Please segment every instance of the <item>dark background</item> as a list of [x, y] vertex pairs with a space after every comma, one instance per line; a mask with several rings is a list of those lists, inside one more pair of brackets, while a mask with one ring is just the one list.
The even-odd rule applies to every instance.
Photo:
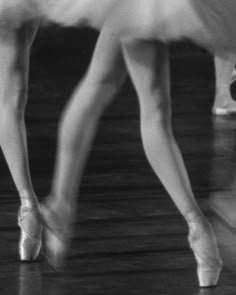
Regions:
[[[41, 28], [38, 32], [36, 40], [33, 46], [33, 54], [38, 57], [46, 57], [58, 55], [68, 55], [87, 56], [91, 54], [98, 36], [98, 32], [94, 30], [90, 29], [81, 29], [65, 28], [61, 28], [57, 26], [52, 26], [45, 28]], [[204, 50], [190, 43], [185, 41], [176, 43], [176, 42], [171, 45], [171, 53], [176, 55], [183, 54], [203, 54], [206, 52]]]

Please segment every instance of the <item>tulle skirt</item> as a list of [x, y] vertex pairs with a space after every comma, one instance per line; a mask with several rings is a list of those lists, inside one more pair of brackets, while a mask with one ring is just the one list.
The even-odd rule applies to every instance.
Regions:
[[128, 0], [118, 0], [116, 5], [106, 20], [106, 24], [109, 28], [123, 37], [144, 39], [149, 40], [156, 39], [164, 42], [168, 42], [176, 40], [188, 39], [212, 51], [231, 51], [236, 52], [236, 0]]
[[22, 22], [39, 18], [54, 22], [64, 26], [91, 26], [100, 30], [104, 24], [119, 37], [131, 37], [150, 40], [155, 39], [165, 42], [169, 42], [173, 40], [188, 39], [205, 47], [211, 50], [227, 50], [236, 52], [236, 0], [0, 0], [0, 25], [19, 26]]
[[85, 25], [94, 27], [100, 30], [105, 23], [106, 27], [122, 37], [134, 37], [144, 39], [157, 39], [164, 42], [169, 42], [173, 40], [189, 39], [211, 50], [227, 50], [236, 52], [236, 0], [31, 0], [42, 4], [42, 12], [51, 20], [65, 26], [76, 26]]
[[30, 0], [0, 0], [0, 29], [4, 27], [5, 28], [16, 28], [20, 27], [24, 23], [29, 21], [33, 21], [41, 17], [37, 6], [35, 2]]
[[69, 26], [75, 26], [79, 27], [84, 26], [93, 27], [100, 30], [106, 18], [110, 13], [110, 7], [118, 0], [0, 0], [0, 26], [18, 27], [23, 23], [28, 21], [41, 20], [42, 25], [53, 23], [68, 27]]

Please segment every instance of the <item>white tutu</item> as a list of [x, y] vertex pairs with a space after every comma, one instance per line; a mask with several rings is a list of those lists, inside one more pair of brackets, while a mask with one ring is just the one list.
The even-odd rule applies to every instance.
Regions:
[[77, 26], [86, 25], [101, 29], [104, 23], [109, 29], [122, 36], [131, 36], [144, 39], [157, 39], [166, 42], [173, 40], [188, 39], [212, 50], [228, 50], [236, 52], [236, 0], [0, 0], [0, 25], [5, 24], [11, 26], [17, 26], [23, 22], [40, 17], [40, 18], [66, 26]]
[[232, 50], [236, 53], [236, 0], [31, 0], [38, 4], [43, 15], [48, 19], [64, 26], [83, 25], [93, 26], [100, 29], [104, 23], [115, 33], [125, 35], [132, 35], [138, 38], [151, 39], [155, 38], [165, 42], [182, 39], [189, 39], [204, 46], [213, 50]]
[[29, 21], [34, 20], [40, 17], [38, 9], [34, 2], [35, 1], [27, 0], [0, 0], [0, 27], [13, 28], [21, 27], [22, 23]]
[[46, 21], [50, 21], [59, 24], [63, 26], [86, 26], [93, 27], [99, 30], [102, 28], [103, 24], [107, 17], [111, 12], [113, 6], [118, 0], [31, 0], [36, 4], [41, 12], [41, 17]]
[[42, 23], [47, 23], [49, 22], [56, 23], [63, 26], [91, 26], [100, 29], [109, 13], [109, 9], [117, 0], [45, 0], [0, 0], [0, 26], [18, 27], [28, 20], [41, 19]]
[[139, 38], [149, 39], [156, 38], [162, 41], [168, 42], [172, 40], [189, 39], [211, 49], [233, 50], [236, 53], [236, 0], [31, 0], [37, 2], [41, 8], [42, 13], [50, 20], [65, 26], [81, 25], [85, 24], [100, 29], [105, 22], [110, 29], [119, 34], [133, 35]]
[[147, 40], [157, 39], [164, 42], [168, 42], [175, 40], [188, 39], [203, 46], [204, 47], [214, 51], [225, 50], [236, 52], [236, 0], [128, 0], [118, 0], [116, 5], [106, 22], [107, 27], [124, 37], [133, 37], [141, 39], [149, 39]]

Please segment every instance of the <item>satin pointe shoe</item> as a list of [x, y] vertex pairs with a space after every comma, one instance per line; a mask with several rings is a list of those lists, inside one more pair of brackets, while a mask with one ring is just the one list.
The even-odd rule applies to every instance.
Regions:
[[196, 238], [194, 235], [190, 233], [188, 238], [190, 246], [193, 251], [197, 264], [197, 274], [200, 287], [213, 287], [217, 285], [220, 275], [222, 268], [222, 261], [220, 257], [215, 236], [212, 229], [207, 232], [205, 232]]
[[44, 254], [50, 266], [56, 271], [61, 271], [65, 264], [65, 260], [70, 247], [71, 238], [72, 232], [70, 224], [67, 219], [58, 214], [57, 212], [44, 205], [41, 205], [41, 215], [43, 220], [44, 228], [44, 237], [43, 242], [44, 240], [43, 248], [44, 246]]
[[[225, 101], [221, 102], [219, 106], [213, 106], [212, 111], [213, 114], [216, 115], [222, 116], [234, 114], [236, 113], [236, 101], [235, 101], [231, 98], [230, 100], [229, 98]], [[234, 72], [234, 76], [231, 78], [235, 80], [232, 83], [236, 80], [236, 69]]]
[[19, 210], [18, 217], [18, 224], [20, 228], [21, 233], [20, 231], [19, 252], [20, 260], [25, 261], [33, 261], [38, 257], [42, 244], [41, 240], [42, 232], [42, 226], [41, 217], [38, 209], [24, 206], [21, 206]]
[[230, 113], [227, 107], [213, 107], [212, 110], [213, 115], [223, 116], [227, 115], [226, 116], [230, 114]]
[[212, 108], [212, 112], [214, 115], [225, 116], [229, 115], [234, 114], [236, 113], [236, 107], [233, 107], [227, 106], [225, 107], [214, 107]]

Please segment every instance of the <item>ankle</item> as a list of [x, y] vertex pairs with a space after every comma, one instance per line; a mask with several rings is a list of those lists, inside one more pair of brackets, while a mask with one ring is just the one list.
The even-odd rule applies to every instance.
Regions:
[[187, 219], [186, 218], [189, 229], [189, 233], [190, 235], [199, 236], [203, 234], [204, 233], [211, 231], [211, 226], [203, 214], [191, 214], [193, 215], [189, 215]]
[[21, 206], [23, 207], [27, 207], [32, 208], [39, 207], [39, 203], [37, 198], [35, 194], [33, 193], [29, 193], [25, 191], [21, 193], [20, 194]]
[[68, 223], [71, 224], [74, 222], [76, 210], [76, 202], [72, 201], [69, 199], [62, 196], [61, 196], [50, 194], [45, 200], [43, 206], [53, 213], [54, 213], [63, 220], [67, 220]]
[[39, 204], [37, 200], [29, 199], [21, 199], [21, 205], [22, 207], [35, 208], [39, 208]]
[[71, 211], [76, 204], [75, 200], [71, 198], [68, 197], [70, 196], [66, 196], [61, 194], [54, 194], [52, 193], [48, 195], [44, 202], [48, 208], [49, 208], [55, 211]]

